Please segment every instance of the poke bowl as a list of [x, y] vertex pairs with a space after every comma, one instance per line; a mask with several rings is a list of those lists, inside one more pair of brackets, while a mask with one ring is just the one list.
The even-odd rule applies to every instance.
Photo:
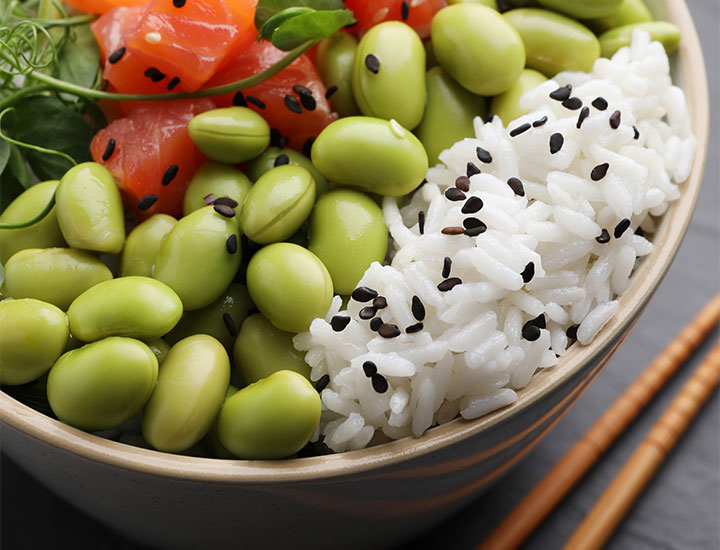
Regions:
[[685, 91], [691, 125], [697, 144], [690, 172], [679, 196], [664, 213], [651, 240], [655, 249], [639, 263], [619, 300], [619, 309], [588, 345], [572, 345], [554, 366], [536, 371], [513, 403], [475, 419], [458, 418], [431, 428], [418, 437], [410, 436], [357, 450], [282, 460], [224, 460], [171, 454], [129, 445], [82, 431], [45, 415], [0, 391], [2, 451], [53, 491], [94, 518], [134, 540], [158, 548], [229, 548], [243, 545], [253, 548], [309, 547], [326, 548], [385, 548], [406, 540], [443, 521], [513, 468], [573, 405], [626, 338], [667, 271], [684, 237], [700, 187], [707, 148], [709, 111], [704, 64], [696, 32], [684, 1], [647, 2], [652, 11], [681, 28], [682, 40], [672, 62], [673, 80]]

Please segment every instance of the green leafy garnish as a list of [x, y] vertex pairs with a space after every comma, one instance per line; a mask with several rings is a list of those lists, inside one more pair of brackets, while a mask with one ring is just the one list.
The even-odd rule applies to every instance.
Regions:
[[[304, 13], [293, 13], [291, 17], [285, 19], [273, 29], [270, 39], [273, 44], [278, 48], [285, 51], [292, 49], [307, 40], [328, 38], [343, 27], [356, 21], [350, 10], [317, 11], [311, 10]], [[266, 25], [270, 24], [277, 18], [281, 18], [288, 11], [283, 11], [270, 19]]]
[[292, 8], [309, 8], [316, 11], [327, 10], [344, 10], [344, 3], [342, 0], [259, 0], [256, 7], [255, 17], [254, 21], [256, 29], [260, 30], [270, 18], [285, 10]]

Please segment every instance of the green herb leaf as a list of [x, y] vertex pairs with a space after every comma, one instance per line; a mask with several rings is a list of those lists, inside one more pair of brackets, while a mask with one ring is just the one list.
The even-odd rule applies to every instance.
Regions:
[[255, 27], [259, 32], [265, 23], [272, 17], [278, 13], [290, 8], [306, 7], [316, 10], [340, 10], [344, 9], [344, 4], [342, 0], [259, 0], [256, 7], [255, 18]]
[[6, 166], [0, 175], [0, 212], [4, 211], [7, 206], [29, 186], [29, 175], [24, 158], [18, 147], [3, 141], [9, 148], [9, 154]]
[[[67, 82], [90, 88], [96, 87], [98, 81], [99, 67], [100, 60], [97, 44], [88, 25], [75, 27], [73, 34], [75, 39], [67, 40], [58, 54], [57, 67], [57, 77]], [[64, 101], [79, 101], [78, 96], [60, 93], [61, 97]]]
[[292, 7], [277, 13], [267, 20], [258, 33], [259, 38], [261, 38], [270, 41], [275, 30], [285, 22], [292, 18], [308, 13], [314, 13], [315, 10], [305, 7]]
[[271, 40], [274, 46], [285, 51], [290, 50], [309, 40], [328, 38], [341, 28], [355, 21], [353, 14], [350, 10], [336, 10], [334, 11], [317, 11], [296, 16], [284, 22], [273, 32]]

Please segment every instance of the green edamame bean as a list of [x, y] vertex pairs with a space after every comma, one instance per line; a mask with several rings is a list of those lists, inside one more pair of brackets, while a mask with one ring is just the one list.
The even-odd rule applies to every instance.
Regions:
[[246, 383], [250, 384], [267, 377], [280, 370], [291, 370], [300, 374], [309, 380], [311, 368], [304, 360], [304, 353], [295, 349], [292, 342], [293, 334], [276, 328], [266, 317], [258, 313], [247, 318], [243, 323], [233, 348], [233, 355], [236, 368]]
[[252, 256], [247, 269], [247, 283], [249, 294], [260, 311], [280, 330], [297, 333], [307, 330], [312, 320], [317, 317], [323, 317], [329, 309], [333, 294], [333, 287], [331, 277], [323, 263], [311, 252], [297, 245], [289, 243], [274, 243], [261, 249]]
[[321, 409], [321, 401], [318, 393], [304, 377], [295, 372], [283, 370], [240, 390], [226, 401], [220, 412], [218, 420], [218, 435], [223, 446], [236, 456], [245, 459], [279, 459], [293, 454], [306, 445], [319, 425]]
[[474, 3], [481, 4], [496, 10], [498, 9], [497, 2], [496, 0], [447, 0], [449, 5], [465, 3]]
[[88, 431], [98, 431], [116, 427], [133, 417], [144, 405], [153, 391], [158, 375], [158, 361], [151, 349], [144, 343], [130, 338], [109, 337], [63, 354], [51, 368], [47, 383], [47, 397], [53, 412], [63, 422]]
[[567, 70], [587, 72], [591, 70], [595, 61], [600, 56], [600, 45], [596, 36], [586, 27], [580, 23], [563, 15], [546, 10], [533, 8], [523, 8], [505, 12], [503, 16], [519, 33], [524, 44], [527, 58], [527, 67], [538, 70], [550, 78], [559, 72]]
[[350, 294], [372, 262], [383, 262], [387, 251], [388, 235], [381, 208], [371, 199], [358, 191], [346, 189], [338, 189], [329, 192], [318, 200], [310, 219], [309, 250], [323, 262], [331, 276], [335, 292], [343, 295]]
[[666, 52], [669, 55], [675, 52], [679, 45], [681, 37], [680, 29], [672, 23], [663, 21], [650, 21], [652, 22], [639, 23], [627, 25], [610, 30], [602, 34], [599, 38], [603, 57], [610, 57], [620, 48], [630, 45], [634, 31], [641, 30], [649, 33], [653, 41], [658, 41], [663, 45]]
[[269, 145], [270, 137], [270, 128], [266, 121], [258, 114], [249, 108], [236, 106], [208, 111], [195, 116], [188, 125], [188, 131], [191, 139], [202, 152], [211, 159], [218, 162], [231, 164], [244, 162], [253, 158], [261, 153]]
[[25, 384], [39, 378], [48, 371], [53, 364], [64, 351], [68, 341], [69, 333], [65, 314], [54, 305], [34, 299], [7, 299], [0, 302], [0, 384], [7, 385]]
[[432, 19], [431, 34], [434, 51], [439, 63], [458, 83], [471, 92], [482, 95], [494, 95], [504, 92], [515, 82], [525, 65], [525, 51], [519, 34], [497, 11], [479, 4], [458, 4], [441, 9]]
[[242, 206], [251, 186], [251, 182], [245, 174], [231, 166], [212, 162], [207, 162], [195, 172], [185, 193], [183, 204], [183, 215], [187, 215], [196, 210], [204, 207], [208, 204], [202, 199], [209, 194], [213, 194], [216, 198], [223, 197], [229, 197]]
[[360, 114], [359, 108], [354, 98], [351, 83], [353, 65], [358, 44], [357, 39], [347, 32], [338, 31], [329, 38], [319, 43], [316, 56], [316, 66], [325, 85], [328, 89], [334, 86], [337, 88], [330, 98], [331, 107], [342, 117], [352, 116]]
[[269, 147], [264, 153], [249, 163], [246, 170], [247, 175], [254, 183], [265, 173], [276, 167], [276, 162], [280, 165], [284, 163], [285, 159], [281, 158], [278, 162], [278, 157], [285, 156], [288, 160], [287, 164], [299, 166], [308, 170], [316, 181], [317, 197], [328, 190], [328, 181], [315, 167], [309, 159], [302, 154], [291, 149], [274, 147]]
[[346, 117], [333, 122], [320, 133], [313, 145], [311, 155], [313, 164], [328, 179], [343, 185], [358, 187], [368, 191], [390, 196], [399, 196], [409, 193], [417, 187], [425, 176], [428, 168], [427, 155], [420, 141], [410, 132], [397, 123], [371, 117]]
[[155, 355], [157, 359], [159, 364], [162, 364], [168, 353], [170, 348], [170, 346], [164, 339], [160, 338], [156, 338], [147, 342], [146, 343], [151, 350]]
[[311, 173], [302, 167], [290, 165], [283, 165], [272, 169], [261, 176], [252, 187], [243, 206], [242, 219], [242, 231], [252, 241], [263, 244], [284, 240], [296, 232], [308, 217], [315, 201], [316, 185]]
[[164, 214], [155, 214], [134, 228], [128, 236], [123, 250], [120, 271], [120, 276], [138, 276], [151, 277], [156, 257], [163, 240], [176, 224], [177, 220], [171, 216]]
[[395, 119], [405, 128], [414, 129], [422, 119], [425, 103], [425, 51], [419, 36], [410, 26], [398, 21], [387, 21], [374, 26], [361, 39], [356, 52], [352, 73], [352, 87], [353, 95], [363, 115], [391, 120]]
[[5, 265], [5, 276], [3, 291], [5, 296], [15, 298], [33, 298], [50, 303], [66, 311], [75, 298], [91, 287], [101, 282], [112, 279], [112, 273], [98, 258], [84, 251], [64, 248], [52, 248], [48, 249], [29, 249], [18, 252], [11, 257]]
[[73, 301], [67, 312], [71, 331], [74, 336], [86, 342], [92, 342], [110, 336], [122, 336], [145, 340], [158, 338], [170, 331], [180, 319], [183, 310], [181, 300], [169, 286], [157, 280], [147, 277], [129, 276], [102, 282], [85, 291]]
[[185, 311], [203, 308], [219, 298], [232, 281], [240, 264], [241, 254], [240, 239], [236, 222], [214, 211], [213, 206], [207, 206], [190, 214], [179, 221], [163, 240], [156, 258], [153, 277], [163, 282], [175, 291], [182, 301]]
[[[205, 440], [209, 445], [214, 453], [216, 458], [229, 459], [235, 458], [236, 457], [224, 447], [220, 441], [218, 434], [218, 424], [217, 417], [212, 426], [205, 439]], [[239, 389], [231, 384], [229, 384], [226, 394], [224, 402], [237, 393]]]
[[230, 365], [228, 355], [220, 343], [209, 335], [200, 334], [185, 339], [172, 346], [160, 370], [157, 385], [144, 410], [142, 422], [142, 433], [148, 443], [158, 450], [170, 452], [183, 451], [196, 443], [209, 431], [225, 398], [230, 378]]
[[484, 117], [486, 113], [485, 99], [468, 91], [457, 83], [445, 70], [438, 66], [431, 69], [426, 73], [427, 103], [422, 121], [415, 131], [426, 150], [430, 166], [439, 163], [438, 155], [444, 150], [466, 137], [474, 137], [473, 117], [478, 116]]
[[254, 307], [246, 287], [238, 283], [232, 283], [220, 298], [205, 308], [184, 313], [177, 325], [164, 338], [172, 345], [189, 336], [196, 334], [207, 334], [220, 341], [229, 353], [232, 348], [233, 344], [243, 322], [246, 318], [250, 310]]
[[620, 6], [623, 0], [537, 0], [538, 3], [545, 7], [568, 15], [574, 18], [586, 19], [591, 18], [604, 17], [609, 15], [616, 11]]
[[[43, 219], [29, 227], [18, 229], [0, 229], [0, 263], [4, 264], [12, 255], [21, 250], [32, 248], [43, 248], [60, 247], [67, 246], [58, 225], [56, 207], [54, 207]], [[50, 199], [58, 185], [59, 181], [55, 180], [36, 184], [26, 190], [15, 199], [0, 215], [0, 223], [13, 223], [22, 222], [33, 218], [39, 214]]]
[[112, 174], [103, 165], [92, 162], [86, 162], [73, 167], [64, 174], [56, 190], [57, 215], [59, 226], [66, 241], [71, 247], [113, 254], [119, 253], [122, 249], [125, 241], [124, 213], [120, 193]]
[[512, 120], [524, 115], [528, 112], [520, 107], [519, 102], [520, 98], [528, 91], [533, 89], [548, 79], [541, 73], [532, 69], [524, 69], [515, 84], [508, 90], [494, 97], [491, 102], [491, 111], [494, 115], [498, 115], [506, 127]]
[[613, 13], [608, 16], [589, 20], [585, 22], [596, 34], [601, 34], [609, 30], [629, 24], [638, 23], [649, 22], [653, 20], [652, 14], [642, 0], [623, 0], [619, 8]]

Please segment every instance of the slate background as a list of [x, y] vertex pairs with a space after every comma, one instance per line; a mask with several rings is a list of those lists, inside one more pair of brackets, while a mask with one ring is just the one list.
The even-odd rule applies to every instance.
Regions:
[[[401, 550], [428, 548], [455, 550], [474, 548], [568, 449], [664, 346], [720, 288], [720, 145], [718, 139], [720, 51], [720, 2], [716, 0], [687, 0], [702, 42], [709, 79], [711, 108], [711, 135], [703, 187], [687, 236], [670, 271], [626, 342], [567, 416], [555, 428], [517, 467], [491, 490], [441, 526], [413, 541], [409, 541]], [[711, 550], [720, 549], [720, 394], [715, 393], [607, 545], [607, 550]], [[44, 549], [145, 550], [102, 526], [45, 489], [3, 454], [0, 463], [0, 547], [4, 550]], [[691, 372], [718, 337], [717, 329], [630, 429], [523, 546], [524, 550], [542, 550], [560, 548], [683, 384]]]

